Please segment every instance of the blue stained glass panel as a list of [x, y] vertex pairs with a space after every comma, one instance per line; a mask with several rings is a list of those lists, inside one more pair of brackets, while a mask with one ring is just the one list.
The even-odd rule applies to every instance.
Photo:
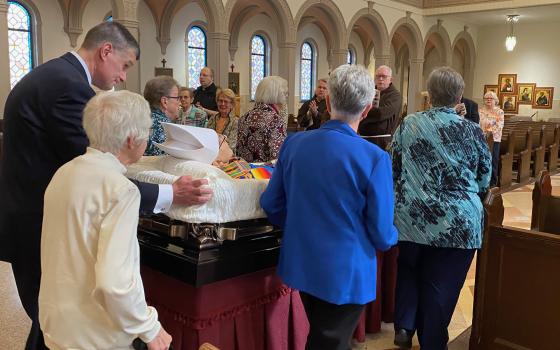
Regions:
[[311, 99], [312, 95], [313, 66], [313, 50], [310, 44], [306, 42], [302, 45], [300, 61], [300, 100], [307, 100]]
[[8, 11], [7, 15], [8, 29], [8, 44], [9, 52], [10, 74], [10, 83], [12, 88], [32, 69], [33, 63], [32, 56], [31, 21], [31, 17], [28, 11], [20, 4], [16, 2], [8, 2]]
[[347, 62], [348, 64], [352, 64], [354, 63], [353, 60], [353, 54], [352, 50], [349, 49], [348, 51], [347, 58]]
[[255, 95], [257, 87], [260, 82], [266, 75], [266, 43], [262, 37], [256, 34], [252, 39], [251, 44], [251, 100], [254, 100]]
[[194, 26], [189, 31], [187, 37], [188, 42], [187, 55], [187, 63], [188, 87], [195, 88], [200, 85], [199, 80], [200, 70], [206, 66], [206, 37], [204, 31], [200, 27]]

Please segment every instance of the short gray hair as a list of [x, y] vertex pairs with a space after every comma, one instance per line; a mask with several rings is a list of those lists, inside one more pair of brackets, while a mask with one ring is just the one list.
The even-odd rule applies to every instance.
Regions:
[[380, 65], [382, 66], [377, 67], [375, 71], [377, 72], [377, 70], [382, 69], [384, 69], [388, 71], [390, 77], [391, 76], [392, 78], [392, 70], [389, 66], [385, 65]]
[[140, 56], [140, 48], [137, 41], [124, 25], [114, 21], [110, 22], [104, 22], [97, 25], [88, 31], [81, 47], [88, 50], [96, 49], [101, 45], [108, 42], [112, 44], [116, 51], [122, 51], [127, 49], [131, 49], [135, 52], [136, 60], [139, 60]]
[[255, 102], [258, 102], [270, 104], [278, 104], [285, 105], [287, 102], [288, 85], [286, 80], [284, 78], [277, 76], [267, 76], [261, 80], [257, 87], [255, 94]]
[[127, 137], [132, 136], [138, 143], [148, 138], [150, 128], [152, 124], [150, 108], [147, 102], [141, 95], [125, 90], [114, 92], [101, 92], [90, 100], [87, 104], [84, 110], [83, 121], [83, 126], [90, 143], [90, 147], [117, 155], [125, 144]]
[[500, 105], [499, 104], [499, 100], [495, 92], [491, 91], [489, 91], [484, 94], [483, 98], [492, 98], [494, 101], [496, 106]]
[[345, 64], [335, 69], [331, 74], [329, 80], [329, 89], [330, 103], [333, 114], [345, 118], [342, 120], [348, 123], [353, 122], [360, 117], [360, 113], [364, 110], [367, 105], [372, 103], [376, 91], [374, 82], [369, 73], [362, 65], [351, 65]]
[[168, 96], [173, 87], [181, 88], [176, 80], [169, 76], [158, 76], [151, 79], [146, 83], [144, 90], [144, 98], [149, 102], [150, 106], [155, 107], [161, 107], [161, 97]]
[[432, 105], [436, 107], [445, 106], [452, 107], [458, 103], [462, 96], [465, 84], [460, 74], [450, 67], [445, 66], [434, 69], [430, 74], [427, 81], [427, 88]]

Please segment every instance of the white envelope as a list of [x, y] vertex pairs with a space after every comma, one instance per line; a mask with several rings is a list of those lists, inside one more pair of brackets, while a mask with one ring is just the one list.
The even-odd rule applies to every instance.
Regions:
[[153, 142], [157, 147], [172, 156], [181, 159], [198, 161], [203, 163], [210, 164], [215, 160], [218, 155], [219, 149], [219, 143], [218, 134], [212, 129], [169, 123], [162, 123], [166, 136], [166, 141], [161, 144]]

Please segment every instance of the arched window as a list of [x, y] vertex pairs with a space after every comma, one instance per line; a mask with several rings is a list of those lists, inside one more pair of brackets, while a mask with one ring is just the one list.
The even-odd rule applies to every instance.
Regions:
[[348, 49], [347, 59], [347, 63], [350, 64], [354, 64], [356, 63], [354, 50], [351, 48]]
[[112, 22], [113, 20], [113, 18], [112, 13], [110, 13], [106, 15], [104, 19], [105, 22]]
[[202, 28], [198, 26], [194, 26], [188, 31], [187, 38], [187, 53], [188, 87], [195, 88], [200, 85], [199, 80], [200, 71], [207, 65], [206, 60], [206, 36]]
[[313, 88], [314, 60], [314, 52], [313, 48], [310, 43], [304, 42], [301, 49], [300, 58], [300, 98], [302, 101], [311, 99], [313, 92]]
[[251, 100], [254, 100], [255, 94], [257, 87], [260, 82], [267, 74], [267, 44], [264, 38], [260, 35], [254, 35], [251, 41], [251, 61], [250, 65], [251, 91]]
[[10, 68], [10, 81], [12, 89], [33, 67], [33, 52], [32, 29], [32, 20], [30, 12], [21, 4], [15, 1], [8, 1], [8, 11], [7, 15], [8, 29], [9, 60]]

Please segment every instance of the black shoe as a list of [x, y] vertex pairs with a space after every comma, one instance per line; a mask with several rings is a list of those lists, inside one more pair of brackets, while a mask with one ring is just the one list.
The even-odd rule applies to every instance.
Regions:
[[399, 347], [402, 348], [410, 349], [412, 346], [412, 340], [414, 333], [415, 332], [404, 330], [406, 329], [397, 329], [399, 330], [395, 330], [395, 333], [394, 344]]

